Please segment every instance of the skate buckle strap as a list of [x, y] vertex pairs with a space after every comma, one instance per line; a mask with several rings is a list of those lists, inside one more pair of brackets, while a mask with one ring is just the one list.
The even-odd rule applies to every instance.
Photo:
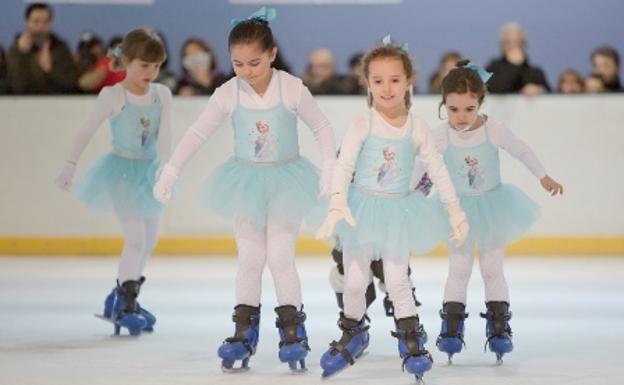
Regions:
[[425, 349], [420, 349], [420, 339], [423, 335], [423, 332], [419, 331], [402, 331], [400, 332], [390, 331], [392, 337], [405, 341], [406, 346], [409, 350], [408, 357], [413, 356], [419, 356], [424, 355], [430, 353]]
[[352, 356], [346, 347], [334, 340], [330, 343], [330, 347], [343, 356], [347, 361], [350, 365], [354, 365], [355, 362]]
[[255, 350], [253, 346], [247, 338], [243, 338], [234, 336], [233, 337], [229, 337], [224, 340], [223, 344], [234, 343], [242, 343], [243, 345], [249, 353], [253, 355], [255, 352]]

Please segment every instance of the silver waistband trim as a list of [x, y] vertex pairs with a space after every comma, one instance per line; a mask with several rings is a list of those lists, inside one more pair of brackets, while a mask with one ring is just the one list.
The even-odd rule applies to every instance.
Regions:
[[112, 154], [118, 157], [125, 158], [123, 159], [140, 160], [146, 160], [144, 161], [153, 160], [157, 158], [155, 157], [140, 157], [132, 155], [131, 154], [117, 151], [113, 151]]
[[270, 167], [283, 165], [295, 162], [302, 158], [298, 155], [296, 157], [288, 159], [278, 161], [264, 162], [254, 161], [236, 157], [234, 158], [236, 162], [248, 165], [260, 167]]
[[365, 194], [384, 198], [393, 199], [398, 199], [403, 198], [409, 195], [410, 191], [400, 192], [396, 193], [379, 191], [369, 189], [359, 185], [354, 185], [355, 188], [361, 192]]
[[461, 196], [479, 196], [489, 192], [494, 191], [500, 188], [503, 185], [500, 183], [487, 190], [472, 193], [468, 192], [466, 193], [462, 192], [458, 192], [458, 195]]

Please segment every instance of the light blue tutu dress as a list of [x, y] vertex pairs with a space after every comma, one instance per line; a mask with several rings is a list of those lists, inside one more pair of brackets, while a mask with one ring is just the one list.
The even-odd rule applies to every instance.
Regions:
[[299, 225], [302, 219], [310, 210], [318, 205], [319, 183], [318, 171], [314, 165], [299, 154], [297, 116], [286, 108], [283, 102], [280, 74], [277, 72], [280, 103], [274, 107], [266, 109], [252, 109], [240, 105], [240, 80], [237, 79], [237, 105], [232, 115], [232, 124], [234, 129], [235, 155], [217, 169], [204, 183], [200, 191], [202, 201], [215, 212], [226, 218], [242, 217], [261, 227], [266, 225], [268, 216], [295, 225]]
[[141, 106], [130, 103], [124, 90], [125, 102], [120, 113], [110, 119], [112, 138], [112, 152], [98, 158], [88, 169], [74, 189], [74, 195], [88, 206], [98, 211], [114, 211], [121, 214], [144, 218], [151, 218], [159, 216], [163, 208], [162, 204], [155, 200], [152, 192], [155, 181], [155, 175], [159, 166], [157, 141], [160, 124], [161, 104], [156, 90], [151, 86], [150, 91], [155, 95], [156, 101], [148, 106]]
[[[524, 193], [514, 185], [501, 183], [499, 154], [498, 147], [491, 142], [488, 130], [489, 123], [485, 122], [484, 127], [486, 140], [477, 146], [463, 147], [454, 146], [451, 142], [448, 127], [446, 133], [448, 146], [444, 153], [444, 160], [460, 200], [461, 207], [466, 213], [470, 228], [468, 241], [477, 243], [480, 248], [484, 250], [501, 247], [520, 238], [538, 218], [540, 213], [540, 207]], [[444, 210], [440, 204], [438, 210]]]
[[338, 223], [335, 230], [343, 250], [349, 250], [358, 255], [376, 260], [382, 258], [408, 259], [411, 252], [420, 253], [428, 252], [446, 237], [446, 214], [441, 215], [435, 210], [435, 206], [421, 193], [409, 189], [410, 181], [417, 153], [412, 136], [413, 118], [408, 115], [409, 126], [403, 138], [399, 139], [390, 139], [377, 136], [372, 133], [372, 116], [369, 117], [369, 132], [363, 144], [357, 160], [355, 176], [348, 193], [348, 205], [357, 224], [353, 227], [343, 221]]

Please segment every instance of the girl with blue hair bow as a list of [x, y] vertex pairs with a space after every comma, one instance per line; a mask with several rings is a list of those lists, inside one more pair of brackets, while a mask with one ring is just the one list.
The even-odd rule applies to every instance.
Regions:
[[540, 182], [544, 189], [554, 196], [563, 193], [563, 187], [548, 176], [542, 164], [528, 145], [519, 139], [503, 124], [489, 119], [478, 112], [485, 98], [486, 83], [493, 74], [463, 59], [443, 80], [441, 106], [445, 107], [448, 119], [432, 130], [436, 146], [442, 155], [468, 218], [471, 231], [467, 241], [460, 247], [449, 243], [449, 270], [444, 293], [443, 309], [439, 311], [443, 322], [437, 342], [438, 349], [448, 354], [450, 363], [453, 354], [460, 352], [464, 344], [463, 340], [467, 289], [473, 263], [472, 253], [476, 243], [479, 250], [479, 265], [485, 285], [486, 312], [480, 315], [487, 320], [486, 326], [487, 344], [496, 355], [498, 362], [502, 362], [502, 356], [512, 350], [508, 289], [503, 270], [504, 246], [520, 237], [538, 217], [539, 207], [514, 185], [501, 183], [499, 156], [500, 147], [522, 162]]
[[368, 327], [366, 320], [366, 291], [370, 281], [370, 266], [372, 260], [382, 260], [384, 283], [394, 307], [395, 329], [391, 334], [398, 339], [398, 350], [404, 369], [419, 381], [432, 366], [432, 359], [425, 347], [426, 335], [419, 319], [408, 271], [410, 252], [428, 252], [446, 235], [444, 223], [447, 215], [437, 215], [434, 208], [421, 193], [409, 188], [417, 156], [440, 192], [448, 212], [452, 240], [461, 244], [467, 235], [468, 226], [444, 163], [431, 140], [427, 123], [410, 112], [413, 65], [406, 46], [393, 44], [388, 37], [363, 57], [363, 74], [369, 88], [368, 108], [356, 118], [345, 134], [333, 179], [330, 205], [325, 222], [318, 231], [317, 238], [325, 238], [335, 233], [339, 237], [343, 252], [344, 286], [343, 298], [344, 308], [337, 322], [342, 334], [339, 340], [333, 341], [320, 360], [324, 377], [332, 375], [351, 365], [363, 354], [369, 343]]
[[[317, 205], [319, 196], [327, 196], [336, 152], [332, 127], [301, 80], [293, 75], [273, 68], [277, 50], [269, 24], [275, 17], [275, 9], [262, 8], [244, 20], [233, 19], [228, 43], [231, 61], [236, 76], [216, 90], [199, 118], [187, 131], [164, 168], [154, 190], [155, 197], [162, 202], [170, 201], [173, 186], [185, 165], [206, 140], [230, 117], [234, 131], [235, 147], [233, 156], [216, 170], [207, 181], [202, 191], [204, 202], [216, 212], [234, 220], [234, 233], [238, 250], [238, 271], [236, 277], [236, 305], [234, 309], [235, 334], [225, 340], [218, 350], [224, 371], [247, 369], [250, 357], [255, 353], [258, 342], [262, 275], [266, 263], [273, 276], [278, 302], [276, 324], [280, 338], [279, 359], [295, 371], [305, 369], [305, 358], [309, 349], [304, 323], [306, 316], [303, 310], [300, 282], [295, 263], [295, 244], [303, 216]], [[320, 176], [312, 163], [300, 155], [297, 125], [298, 117], [310, 128], [318, 144], [323, 161]], [[240, 368], [234, 368], [235, 361], [241, 361]]]

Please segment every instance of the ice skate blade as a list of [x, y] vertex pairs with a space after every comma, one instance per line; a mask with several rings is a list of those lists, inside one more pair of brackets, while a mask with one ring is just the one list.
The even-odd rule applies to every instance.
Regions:
[[[106, 322], [110, 323], [114, 325], [115, 323], [112, 319], [105, 316], [101, 314], [93, 314], [95, 317]], [[154, 333], [154, 329], [153, 327], [151, 328], [147, 328], [141, 329], [141, 334], [152, 334]]]
[[114, 324], [113, 320], [110, 318], [103, 316], [105, 315], [99, 314], [93, 314], [95, 317], [104, 321]]
[[[329, 374], [324, 371], [323, 372], [320, 379], [324, 380], [333, 378], [335, 376], [348, 368], [354, 365], [348, 365], [343, 368], [339, 370]], [[354, 364], [360, 360], [362, 358], [367, 355], [368, 355], [368, 351], [363, 351], [363, 352], [358, 355], [358, 356], [354, 357]]]
[[307, 373], [307, 368], [305, 365], [305, 359], [301, 359], [301, 360], [292, 361], [288, 362], [289, 368], [292, 374], [298, 375], [301, 374]]
[[246, 372], [250, 370], [250, 367], [230, 368], [226, 368], [228, 367], [221, 366], [221, 367], [223, 373], [232, 374], [242, 373]]

